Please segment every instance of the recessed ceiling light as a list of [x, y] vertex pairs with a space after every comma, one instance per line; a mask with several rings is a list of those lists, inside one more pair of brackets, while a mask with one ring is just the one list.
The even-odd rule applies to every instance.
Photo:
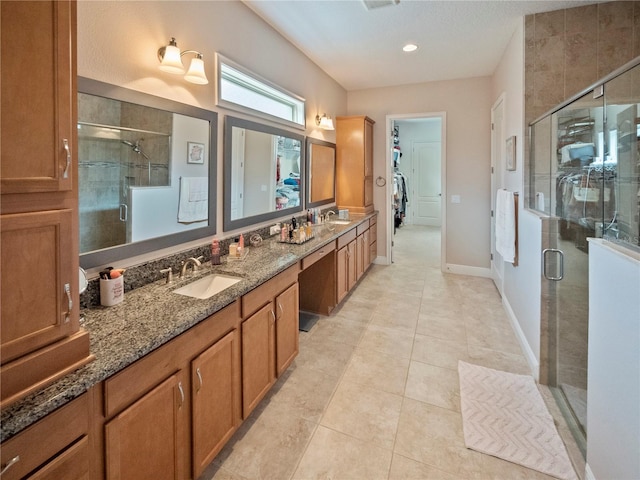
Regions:
[[412, 52], [418, 49], [418, 46], [414, 44], [407, 44], [403, 47], [403, 51], [408, 52]]

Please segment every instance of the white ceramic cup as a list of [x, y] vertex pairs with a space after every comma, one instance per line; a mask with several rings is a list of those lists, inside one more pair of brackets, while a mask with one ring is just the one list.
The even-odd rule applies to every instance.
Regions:
[[123, 275], [114, 279], [100, 279], [100, 303], [104, 306], [113, 306], [118, 304], [124, 300], [124, 286]]

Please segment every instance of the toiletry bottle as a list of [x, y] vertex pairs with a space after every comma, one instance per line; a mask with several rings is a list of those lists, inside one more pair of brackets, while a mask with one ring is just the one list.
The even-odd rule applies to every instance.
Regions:
[[237, 254], [240, 258], [244, 253], [244, 238], [242, 234], [240, 234], [237, 250]]
[[220, 251], [219, 242], [217, 239], [213, 239], [211, 249], [211, 265], [220, 265]]

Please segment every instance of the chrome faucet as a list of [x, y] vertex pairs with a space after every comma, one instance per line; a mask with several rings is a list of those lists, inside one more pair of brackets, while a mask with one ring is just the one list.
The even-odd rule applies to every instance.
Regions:
[[329, 210], [325, 215], [325, 221], [330, 221], [329, 218], [330, 215], [335, 215], [335, 211], [331, 210]]
[[185, 277], [188, 265], [192, 265], [192, 271], [196, 273], [201, 265], [201, 260], [204, 258], [201, 256], [197, 258], [192, 257], [183, 262], [181, 271], [180, 275], [180, 279], [183, 279]]

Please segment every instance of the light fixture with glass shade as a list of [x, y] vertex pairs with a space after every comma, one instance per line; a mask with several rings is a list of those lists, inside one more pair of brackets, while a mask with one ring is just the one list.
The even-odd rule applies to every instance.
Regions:
[[[200, 52], [193, 50], [186, 50], [181, 52], [177, 45], [175, 38], [173, 36], [168, 45], [161, 47], [158, 51], [158, 58], [160, 61], [159, 69], [168, 73], [179, 74], [184, 74], [184, 78], [189, 82], [202, 85], [208, 84], [208, 80], [205, 73], [204, 66], [203, 56]], [[181, 58], [184, 54], [194, 54], [195, 56], [191, 61], [188, 71], [186, 73]]]
[[321, 118], [319, 115], [316, 115], [316, 125], [320, 127], [319, 128], [327, 130], [335, 130], [332, 119], [325, 114], [327, 113], [324, 113]]

